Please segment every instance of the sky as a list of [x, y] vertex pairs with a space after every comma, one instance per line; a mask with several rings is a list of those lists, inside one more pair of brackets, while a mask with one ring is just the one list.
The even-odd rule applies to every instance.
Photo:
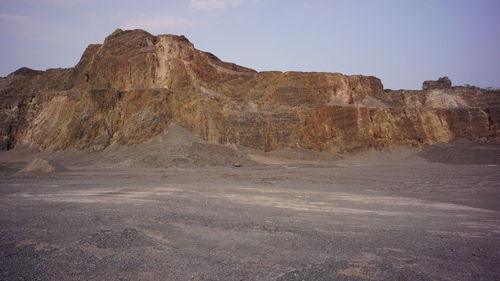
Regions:
[[500, 0], [247, 0], [0, 0], [0, 76], [5, 76], [23, 66], [41, 70], [60, 67], [72, 67], [77, 63], [88, 43], [100, 43], [117, 28], [128, 29], [142, 28], [153, 34], [183, 34], [199, 49], [211, 52], [221, 59], [258, 70], [337, 72], [350, 75], [359, 74], [380, 77], [386, 89], [420, 89], [423, 81], [448, 76], [456, 86], [468, 84], [484, 87], [500, 87]]

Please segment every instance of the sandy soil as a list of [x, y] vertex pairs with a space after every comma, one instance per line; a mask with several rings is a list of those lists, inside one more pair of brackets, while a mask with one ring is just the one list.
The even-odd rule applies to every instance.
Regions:
[[[174, 137], [165, 135], [149, 144], [158, 147], [156, 155], [142, 147], [116, 148], [93, 154], [80, 152], [36, 153], [36, 149], [15, 150], [0, 154], [0, 280], [347, 280], [500, 280], [500, 167], [496, 164], [448, 164], [431, 162], [417, 155], [420, 151], [397, 148], [384, 152], [371, 152], [350, 156], [325, 155], [319, 158], [305, 151], [281, 151], [265, 153], [204, 143], [198, 140], [177, 139], [181, 132]], [[36, 158], [44, 158], [61, 168], [50, 174], [15, 174]], [[241, 168], [233, 167], [234, 160], [243, 163]]]

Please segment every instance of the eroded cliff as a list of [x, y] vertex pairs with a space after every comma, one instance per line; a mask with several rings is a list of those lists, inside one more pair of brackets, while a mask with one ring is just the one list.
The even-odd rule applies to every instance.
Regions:
[[413, 145], [451, 141], [460, 137], [479, 142], [500, 142], [500, 91], [488, 91], [470, 87], [428, 87], [422, 91], [384, 91], [381, 81], [375, 77], [342, 75], [337, 73], [260, 72], [220, 60], [212, 54], [197, 50], [184, 36], [166, 35], [154, 36], [142, 30], [123, 31], [117, 30], [105, 39], [103, 44], [89, 45], [78, 64], [74, 68], [37, 71], [23, 68], [0, 80], [0, 149], [10, 149], [18, 145], [33, 145], [57, 150], [75, 148], [99, 151], [114, 143], [125, 145], [147, 141], [167, 129], [171, 123], [177, 123], [206, 140], [221, 143], [233, 143], [268, 151], [281, 147], [294, 147], [339, 152], [376, 148], [380, 149], [392, 145]]

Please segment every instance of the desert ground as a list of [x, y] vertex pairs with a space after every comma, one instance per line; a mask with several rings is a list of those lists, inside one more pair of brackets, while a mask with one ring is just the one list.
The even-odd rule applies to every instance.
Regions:
[[[164, 136], [143, 146], [109, 149], [100, 153], [66, 152], [42, 152], [29, 148], [11, 150], [0, 154], [0, 280], [288, 280], [500, 280], [500, 187], [499, 146], [464, 144], [434, 146], [428, 149], [393, 148], [379, 153], [374, 151], [342, 156], [287, 149], [266, 153], [203, 143], [177, 131], [176, 136]], [[233, 167], [236, 160], [242, 167]], [[32, 159], [47, 159], [33, 163]]]

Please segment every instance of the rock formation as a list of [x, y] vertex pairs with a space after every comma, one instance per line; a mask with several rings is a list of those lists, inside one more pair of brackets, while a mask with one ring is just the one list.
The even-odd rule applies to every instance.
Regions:
[[430, 80], [426, 81], [423, 82], [422, 88], [425, 92], [425, 90], [444, 89], [448, 89], [452, 88], [452, 84], [451, 80], [447, 77], [442, 77], [435, 81]]
[[[0, 149], [10, 149], [18, 145], [31, 145], [58, 150], [73, 148], [101, 151], [112, 144], [128, 145], [147, 141], [163, 132], [173, 123], [179, 124], [206, 141], [237, 144], [267, 151], [281, 147], [309, 149], [334, 152], [356, 151], [371, 148], [381, 149], [393, 145], [411, 146], [439, 142], [448, 142], [460, 137], [481, 142], [500, 142], [500, 104], [499, 91], [487, 91], [476, 88], [428, 86], [422, 91], [385, 91], [379, 78], [364, 76], [347, 76], [336, 73], [260, 72], [220, 60], [212, 54], [197, 50], [184, 36], [166, 35], [154, 36], [142, 30], [121, 31], [117, 30], [107, 37], [102, 44], [89, 45], [78, 64], [74, 68], [36, 71], [23, 68], [0, 80]], [[439, 85], [449, 84], [443, 80]]]

